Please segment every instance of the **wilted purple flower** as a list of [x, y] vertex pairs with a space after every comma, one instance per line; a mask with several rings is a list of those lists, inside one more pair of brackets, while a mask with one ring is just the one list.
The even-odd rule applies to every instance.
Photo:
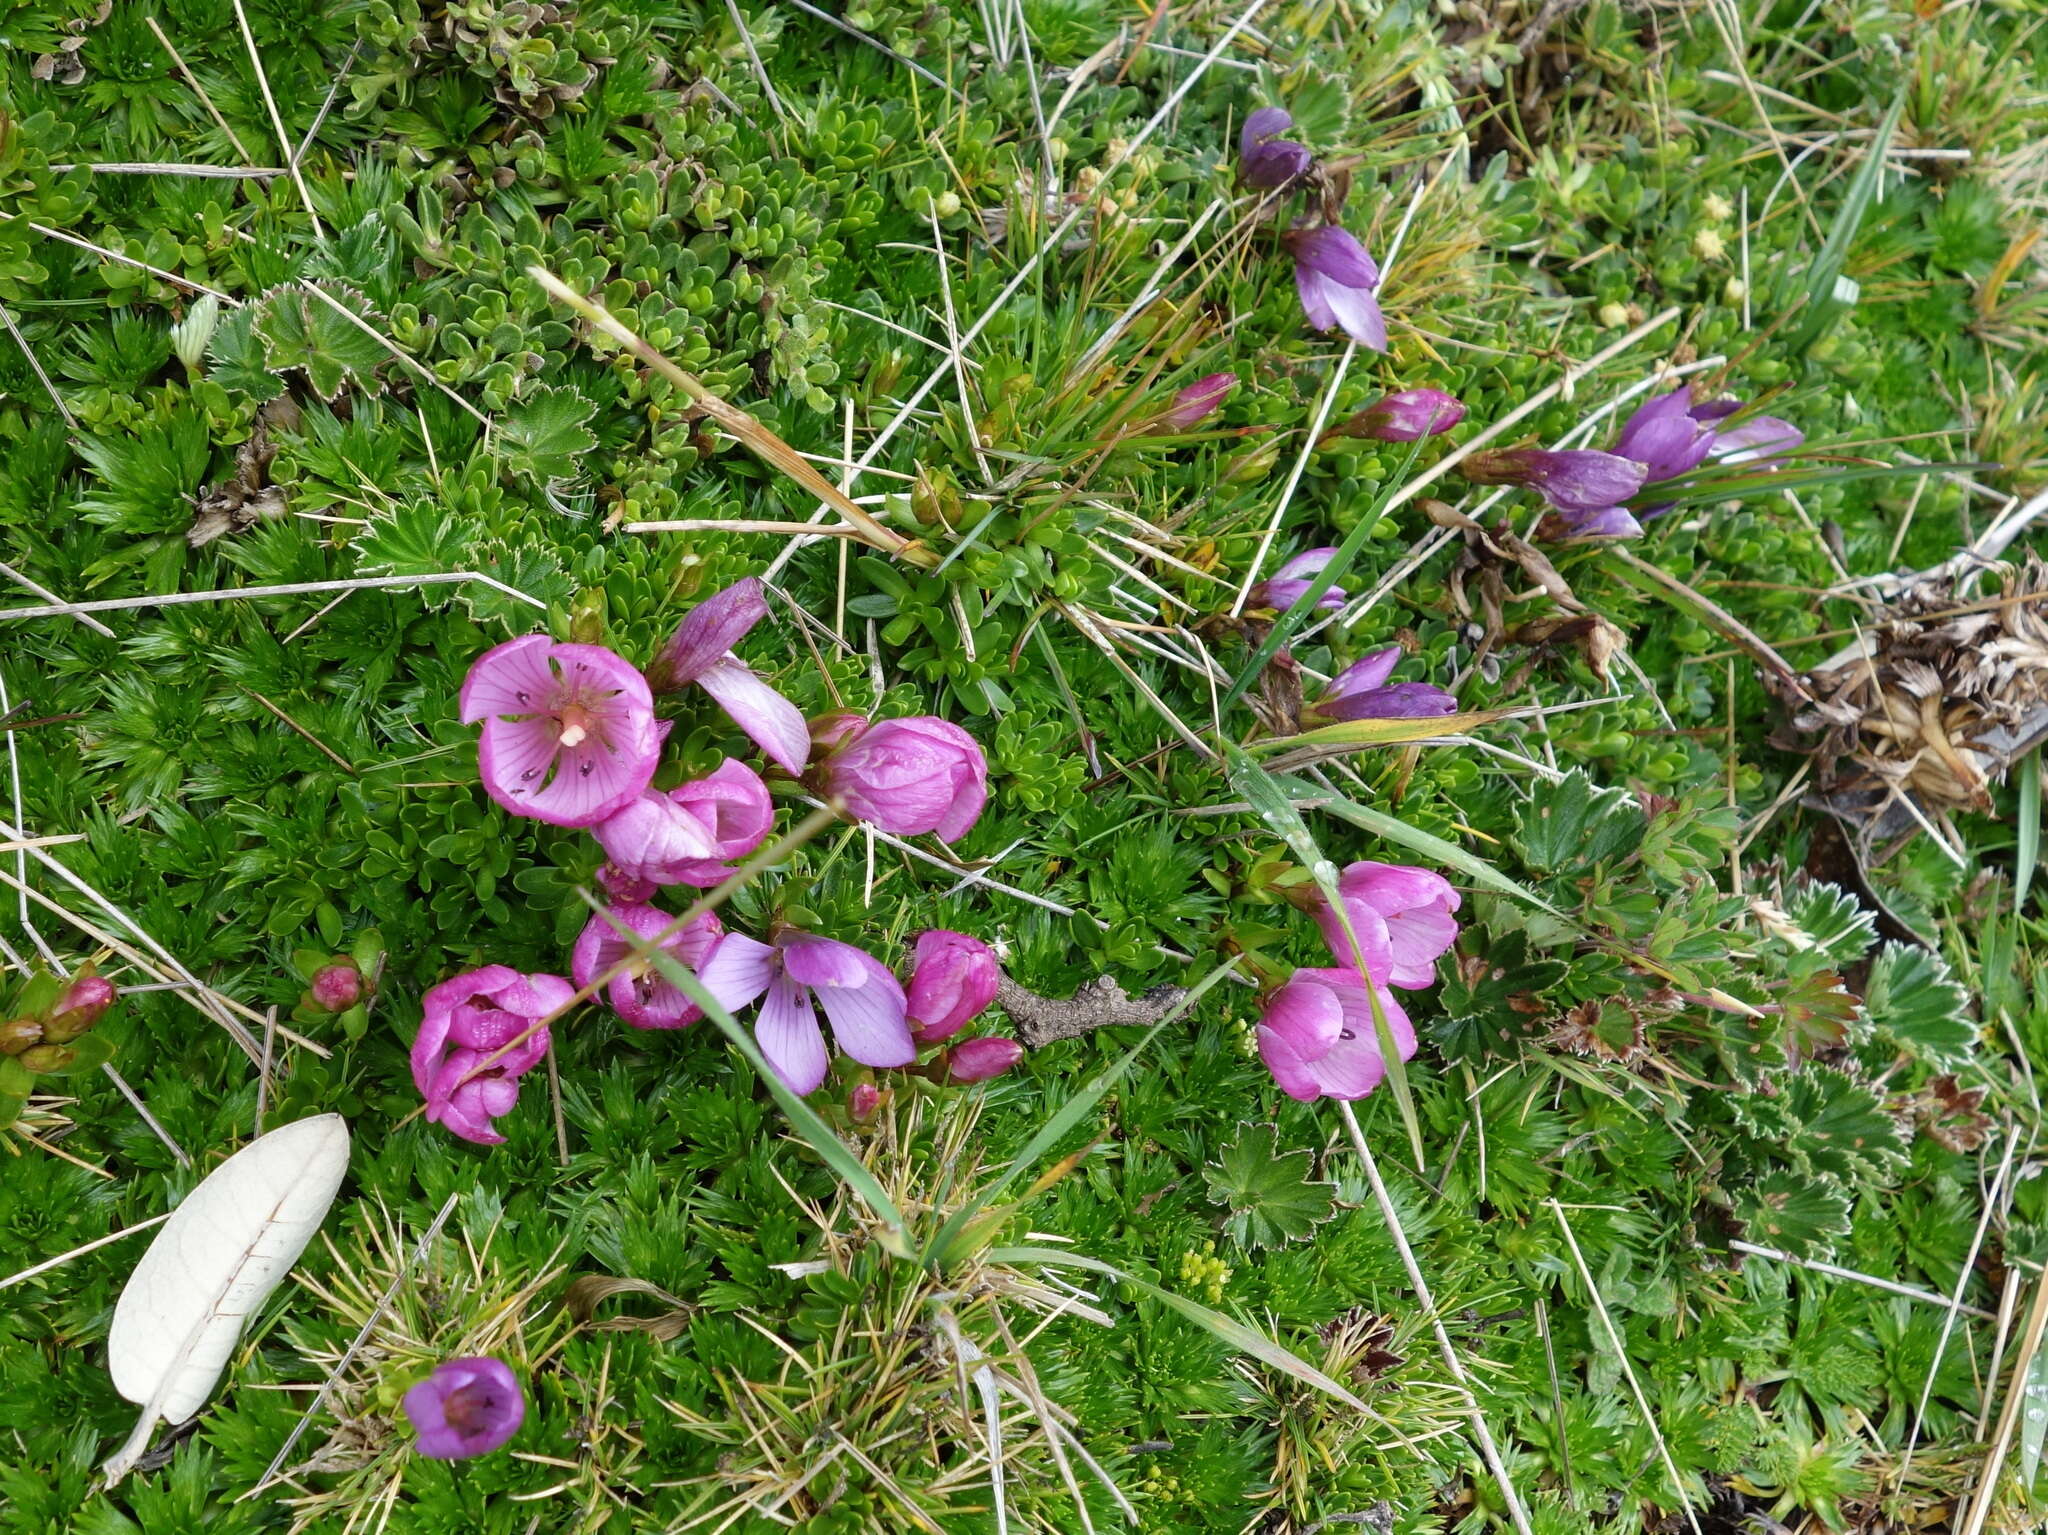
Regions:
[[1459, 470], [1466, 479], [1483, 485], [1513, 484], [1533, 488], [1561, 512], [1596, 513], [1615, 508], [1635, 495], [1645, 482], [1645, 469], [1640, 463], [1618, 454], [1586, 449], [1550, 450], [1530, 447], [1479, 452], [1468, 457]]
[[611, 860], [599, 876], [609, 892], [622, 901], [644, 902], [655, 887], [678, 884], [706, 888], [719, 884], [732, 872], [728, 861], [751, 854], [765, 838], [775, 816], [771, 796], [759, 775], [739, 760], [728, 758], [711, 774], [664, 793], [651, 789], [591, 830]]
[[1449, 431], [1463, 420], [1467, 408], [1453, 396], [1431, 386], [1388, 394], [1335, 427], [1326, 435], [1394, 442], [1410, 442]]
[[[1294, 556], [1280, 566], [1273, 576], [1255, 584], [1247, 594], [1246, 607], [1285, 612], [1305, 595], [1315, 580], [1339, 551], [1333, 545], [1308, 550]], [[1326, 589], [1315, 605], [1318, 611], [1342, 609], [1348, 599], [1342, 588], [1333, 585]]]
[[687, 614], [648, 670], [648, 682], [655, 692], [672, 692], [692, 682], [705, 689], [771, 760], [793, 774], [801, 772], [808, 757], [809, 736], [801, 713], [732, 653], [733, 648], [768, 611], [761, 582], [750, 576], [699, 603]]
[[1357, 239], [1341, 227], [1327, 226], [1289, 232], [1284, 239], [1294, 257], [1297, 288], [1309, 325], [1320, 332], [1340, 327], [1351, 339], [1370, 350], [1386, 352], [1388, 341], [1385, 323], [1374, 291], [1380, 281], [1377, 266]]
[[902, 836], [933, 832], [949, 844], [965, 834], [977, 820], [987, 800], [987, 765], [980, 746], [962, 728], [936, 717], [918, 716], [877, 722], [852, 734], [821, 763], [816, 775], [822, 793], [857, 819]]
[[954, 931], [939, 929], [920, 933], [913, 952], [912, 971], [907, 991], [907, 1014], [916, 1044], [929, 1045], [946, 1040], [986, 1008], [996, 995], [1000, 973], [994, 953], [982, 941]]
[[[1351, 969], [1300, 969], [1268, 999], [1256, 1036], [1261, 1056], [1280, 1088], [1296, 1100], [1310, 1101], [1323, 1096], [1354, 1100], [1369, 1095], [1385, 1076], [1386, 1067], [1366, 981]], [[1412, 1026], [1396, 999], [1382, 987], [1376, 987], [1380, 1010], [1403, 1061], [1412, 1057], [1418, 1044]]]
[[[616, 905], [593, 915], [572, 947], [571, 977], [579, 990], [630, 956], [630, 944], [613, 923], [620, 923], [642, 939], [650, 939], [674, 924], [673, 916], [649, 905]], [[637, 962], [610, 981], [604, 993], [613, 1010], [628, 1024], [643, 1029], [675, 1029], [701, 1018], [702, 1009], [650, 962]], [[717, 914], [705, 911], [661, 944], [662, 951], [693, 972], [700, 972], [725, 933]]]
[[520, 1385], [510, 1368], [496, 1357], [480, 1356], [445, 1360], [425, 1379], [412, 1386], [403, 1397], [403, 1407], [418, 1436], [417, 1448], [422, 1455], [441, 1460], [464, 1459], [488, 1453], [503, 1446], [523, 1424], [526, 1408]]
[[344, 956], [336, 958], [316, 970], [311, 979], [307, 995], [314, 1007], [330, 1013], [344, 1013], [361, 999], [363, 992], [363, 979], [360, 969], [352, 959]]
[[456, 976], [429, 989], [423, 999], [423, 1021], [410, 1052], [413, 1080], [426, 1101], [426, 1118], [479, 1145], [503, 1142], [491, 1122], [509, 1112], [517, 1100], [519, 1077], [545, 1057], [552, 1040], [544, 1027], [487, 1066], [482, 1065], [492, 1054], [525, 1034], [536, 1022], [566, 1006], [576, 990], [563, 978], [549, 974], [522, 974], [505, 965], [491, 965]]
[[1387, 679], [1403, 654], [1399, 646], [1389, 646], [1360, 658], [1334, 677], [1325, 692], [1304, 711], [1304, 720], [1339, 721], [1440, 716], [1457, 712], [1456, 700], [1440, 687], [1420, 682], [1388, 684]]
[[1461, 906], [1461, 894], [1436, 872], [1416, 867], [1359, 860], [1345, 867], [1337, 885], [1360, 951], [1351, 951], [1340, 916], [1318, 892], [1312, 910], [1331, 950], [1340, 961], [1349, 960], [1380, 985], [1422, 990], [1437, 981], [1435, 961], [1454, 944], [1459, 926], [1453, 915]]
[[473, 663], [459, 694], [462, 721], [483, 724], [479, 746], [479, 773], [489, 797], [511, 812], [562, 826], [591, 826], [637, 796], [652, 778], [667, 727], [654, 719], [650, 692], [638, 669], [602, 646], [558, 643], [545, 634], [532, 634], [498, 645]]
[[994, 1036], [981, 1036], [962, 1041], [952, 1047], [946, 1057], [948, 1076], [951, 1081], [965, 1084], [989, 1079], [1011, 1070], [1023, 1057], [1023, 1047], [1017, 1040]]
[[1174, 432], [1192, 431], [1220, 408], [1239, 380], [1233, 372], [1219, 372], [1201, 378], [1177, 392], [1171, 404], [1159, 417], [1155, 429]]
[[1261, 189], [1274, 190], [1290, 185], [1309, 171], [1314, 158], [1307, 148], [1298, 142], [1278, 137], [1293, 125], [1291, 114], [1277, 106], [1255, 110], [1246, 120], [1241, 133], [1239, 175], [1244, 184]]
[[840, 1050], [862, 1064], [878, 1067], [905, 1066], [915, 1061], [916, 1051], [906, 1019], [906, 998], [894, 976], [875, 959], [852, 945], [784, 929], [766, 944], [736, 933], [727, 934], [699, 973], [706, 990], [733, 1013], [767, 993], [754, 1022], [757, 1043], [779, 1078], [795, 1093], [808, 1094], [824, 1082], [830, 1057], [812, 1003], [822, 1004]]

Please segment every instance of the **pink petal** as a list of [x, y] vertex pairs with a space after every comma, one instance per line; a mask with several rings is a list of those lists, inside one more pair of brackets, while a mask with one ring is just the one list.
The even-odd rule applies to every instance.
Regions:
[[788, 1088], [801, 1096], [814, 1091], [825, 1079], [830, 1059], [808, 993], [786, 974], [776, 979], [758, 1013], [755, 1037], [764, 1056]]
[[1387, 978], [1390, 984], [1407, 989], [1426, 989], [1438, 980], [1435, 961], [1455, 943], [1459, 928], [1457, 920], [1442, 907], [1418, 907], [1388, 919], [1386, 925], [1389, 940], [1391, 961]]
[[1267, 1004], [1262, 1019], [1262, 1028], [1279, 1036], [1300, 1059], [1312, 1062], [1336, 1043], [1345, 1025], [1344, 1008], [1339, 998], [1328, 986], [1313, 979], [1319, 972], [1301, 972], [1274, 993]]
[[1339, 888], [1349, 901], [1361, 901], [1386, 916], [1424, 906], [1439, 905], [1454, 913], [1461, 906], [1462, 896], [1444, 877], [1429, 869], [1363, 860], [1347, 865], [1340, 875]]
[[876, 962], [867, 959], [868, 973], [860, 983], [851, 986], [827, 984], [816, 986], [812, 993], [830, 1019], [837, 1044], [844, 1053], [863, 1064], [876, 1067], [906, 1066], [914, 1061], [917, 1053], [906, 1020], [904, 994], [893, 976]]
[[650, 783], [658, 763], [658, 749], [650, 742], [615, 743], [599, 732], [575, 747], [561, 749], [557, 758], [557, 771], [552, 781], [529, 800], [526, 813], [560, 826], [591, 826], [636, 800]]
[[858, 948], [841, 942], [814, 936], [798, 934], [785, 937], [782, 948], [784, 966], [791, 977], [804, 986], [856, 987], [866, 982], [870, 974], [870, 966], [880, 967]]
[[1327, 292], [1333, 285], [1319, 273], [1305, 264], [1297, 263], [1295, 273], [1298, 293], [1308, 323], [1313, 330], [1324, 332], [1333, 329], [1338, 323], [1337, 317], [1327, 298]]
[[700, 673], [695, 680], [713, 697], [746, 735], [773, 761], [794, 775], [801, 772], [809, 756], [810, 738], [802, 713], [735, 657], [727, 656]]
[[1312, 1101], [1321, 1094], [1321, 1085], [1313, 1070], [1277, 1031], [1261, 1025], [1257, 1031], [1257, 1042], [1262, 1059], [1278, 1084], [1289, 1096], [1301, 1101]]
[[1357, 899], [1346, 899], [1345, 910], [1362, 953], [1352, 952], [1343, 923], [1326, 901], [1319, 901], [1315, 916], [1333, 955], [1379, 980], [1383, 980], [1392, 964], [1391, 947], [1385, 920], [1374, 908]]
[[459, 694], [460, 720], [469, 725], [491, 716], [528, 716], [552, 706], [560, 687], [549, 660], [555, 644], [549, 635], [537, 632], [500, 644], [477, 659], [470, 668]]

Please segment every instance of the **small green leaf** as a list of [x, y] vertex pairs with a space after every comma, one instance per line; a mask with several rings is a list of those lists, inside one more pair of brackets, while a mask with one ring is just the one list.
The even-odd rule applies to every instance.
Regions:
[[1641, 840], [1643, 829], [1642, 814], [1623, 790], [1598, 785], [1582, 770], [1574, 768], [1557, 781], [1533, 784], [1517, 840], [1524, 859], [1533, 868], [1546, 872], [1584, 868], [1620, 854]]
[[1952, 977], [1945, 961], [1937, 954], [1916, 945], [1887, 942], [1871, 962], [1864, 1003], [1871, 1024], [1941, 1069], [1954, 1069], [1966, 1063], [1977, 1040], [1977, 1026], [1968, 1016], [1968, 994]]
[[[386, 346], [302, 285], [277, 287], [258, 300], [255, 330], [264, 343], [267, 364], [273, 372], [300, 371], [322, 400], [334, 400], [346, 385], [370, 382], [378, 365], [391, 356]], [[363, 294], [346, 284], [324, 279], [319, 286], [333, 301], [373, 328], [378, 324], [377, 313]]]
[[574, 478], [579, 473], [581, 459], [597, 446], [597, 437], [586, 425], [597, 407], [572, 387], [545, 386], [535, 389], [501, 415], [496, 439], [510, 471], [542, 482]]
[[1245, 1124], [1234, 1142], [1222, 1150], [1216, 1162], [1202, 1169], [1212, 1203], [1228, 1206], [1232, 1212], [1226, 1230], [1241, 1245], [1264, 1249], [1303, 1239], [1335, 1214], [1335, 1184], [1311, 1178], [1313, 1155], [1308, 1149], [1279, 1152], [1277, 1127], [1270, 1124]]
[[40, 1075], [52, 1077], [72, 1077], [95, 1071], [112, 1059], [115, 1052], [113, 1041], [103, 1034], [88, 1033], [60, 1047], [70, 1057], [61, 1065], [44, 1069]]
[[1738, 1211], [1752, 1241], [1800, 1256], [1828, 1248], [1833, 1239], [1849, 1232], [1851, 1200], [1837, 1183], [1781, 1168], [1768, 1174], [1739, 1196]]

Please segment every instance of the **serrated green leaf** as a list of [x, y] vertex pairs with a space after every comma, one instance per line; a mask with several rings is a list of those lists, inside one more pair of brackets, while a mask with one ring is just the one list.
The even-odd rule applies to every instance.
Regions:
[[[1857, 897], [1835, 885], [1814, 880], [1797, 886], [1787, 900], [1785, 911], [1799, 935], [1818, 954], [1835, 967], [1847, 966], [1862, 958], [1874, 941], [1876, 914], [1863, 906]], [[1797, 947], [1800, 938], [1787, 938]]]
[[1977, 1026], [1967, 1015], [1968, 995], [1952, 977], [1945, 961], [1937, 954], [1916, 945], [1888, 942], [1880, 949], [1871, 964], [1863, 1002], [1871, 1024], [1930, 1063], [1943, 1069], [1954, 1069], [1968, 1061], [1976, 1042]]
[[1226, 1229], [1240, 1244], [1255, 1248], [1274, 1247], [1305, 1238], [1335, 1214], [1335, 1184], [1311, 1178], [1313, 1155], [1308, 1149], [1279, 1152], [1277, 1127], [1270, 1124], [1248, 1124], [1203, 1172], [1211, 1203], [1226, 1205], [1232, 1212]]
[[1752, 1241], [1800, 1256], [1826, 1249], [1833, 1239], [1849, 1232], [1851, 1200], [1846, 1191], [1830, 1181], [1783, 1169], [1771, 1172], [1740, 1194], [1737, 1211]]
[[1574, 769], [1555, 782], [1542, 781], [1533, 786], [1516, 841], [1524, 860], [1533, 868], [1546, 872], [1586, 867], [1624, 852], [1641, 837], [1642, 814], [1623, 790], [1598, 785], [1582, 770]]
[[544, 481], [567, 479], [579, 473], [579, 459], [597, 447], [596, 435], [586, 426], [597, 407], [572, 387], [542, 386], [511, 406], [499, 418], [496, 440], [509, 468], [516, 474]]
[[1783, 1094], [1786, 1108], [1796, 1127], [1789, 1139], [1790, 1150], [1816, 1172], [1850, 1179], [1887, 1177], [1905, 1162], [1905, 1143], [1900, 1124], [1886, 1109], [1879, 1093], [1833, 1069], [1810, 1066], [1790, 1079]]
[[[272, 289], [259, 301], [253, 328], [264, 344], [266, 363], [273, 372], [300, 371], [321, 399], [334, 400], [346, 385], [362, 386], [372, 379], [377, 367], [389, 357], [389, 350], [370, 334], [300, 284]], [[346, 284], [324, 279], [318, 284], [329, 297], [373, 329], [380, 322], [375, 310], [363, 294]]]
[[471, 568], [471, 538], [454, 516], [431, 501], [406, 502], [389, 515], [375, 518], [353, 542], [359, 573], [364, 575], [417, 576]]

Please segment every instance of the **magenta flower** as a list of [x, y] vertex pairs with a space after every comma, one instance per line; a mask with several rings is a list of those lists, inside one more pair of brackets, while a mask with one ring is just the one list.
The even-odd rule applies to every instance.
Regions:
[[761, 582], [750, 576], [697, 604], [683, 620], [648, 670], [648, 682], [655, 692], [667, 693], [694, 682], [712, 696], [739, 727], [773, 761], [792, 774], [801, 773], [808, 756], [809, 736], [801, 713], [733, 654], [733, 647], [768, 613]]
[[1559, 512], [1590, 514], [1608, 511], [1631, 499], [1642, 487], [1646, 474], [1642, 464], [1618, 454], [1585, 449], [1549, 450], [1531, 447], [1480, 452], [1469, 456], [1459, 470], [1465, 478], [1479, 484], [1513, 484], [1535, 489]]
[[446, 1359], [432, 1374], [409, 1389], [402, 1400], [404, 1410], [418, 1437], [417, 1450], [426, 1457], [443, 1460], [464, 1459], [488, 1453], [504, 1445], [523, 1423], [527, 1407], [518, 1381], [506, 1363], [491, 1356]]
[[1309, 325], [1323, 333], [1340, 326], [1353, 341], [1373, 351], [1386, 352], [1388, 344], [1386, 326], [1374, 291], [1380, 281], [1377, 267], [1358, 240], [1342, 227], [1328, 226], [1290, 232], [1283, 238], [1294, 257], [1297, 289]]
[[[1246, 607], [1285, 612], [1301, 599], [1338, 551], [1333, 545], [1308, 550], [1284, 562], [1272, 576], [1255, 584], [1247, 595]], [[1344, 590], [1332, 584], [1318, 600], [1315, 609], [1334, 611], [1342, 608], [1348, 599]]]
[[951, 1048], [946, 1057], [948, 1076], [955, 1083], [971, 1083], [989, 1079], [1008, 1071], [1021, 1060], [1024, 1052], [1021, 1044], [1014, 1039], [992, 1036], [981, 1036], [962, 1041]]
[[877, 722], [852, 734], [823, 761], [817, 773], [821, 793], [856, 818], [903, 837], [934, 831], [943, 842], [954, 842], [973, 826], [987, 801], [987, 765], [980, 747], [962, 728], [936, 717], [918, 716]]
[[1304, 711], [1304, 720], [1336, 721], [1443, 716], [1457, 711], [1456, 699], [1439, 687], [1423, 682], [1388, 684], [1387, 679], [1403, 655], [1399, 646], [1389, 646], [1362, 657], [1334, 677], [1325, 692]]
[[651, 789], [591, 829], [610, 860], [599, 878], [616, 900], [643, 903], [657, 887], [682, 883], [704, 889], [719, 884], [731, 873], [730, 860], [746, 856], [758, 848], [773, 823], [774, 809], [768, 790], [758, 774], [738, 760], [728, 758], [711, 774], [664, 793]]
[[[615, 905], [589, 919], [572, 950], [571, 976], [579, 991], [631, 955], [630, 944], [614, 924], [622, 924], [641, 938], [649, 940], [673, 925], [674, 917], [650, 905]], [[650, 962], [636, 962], [609, 982], [604, 994], [614, 1011], [628, 1024], [641, 1029], [674, 1029], [702, 1018], [702, 1009]], [[705, 911], [663, 942], [661, 949], [694, 973], [701, 971], [723, 937], [724, 927], [715, 913]]]
[[634, 799], [652, 779], [666, 727], [655, 722], [649, 689], [636, 668], [601, 646], [557, 643], [545, 634], [533, 634], [498, 645], [474, 662], [460, 691], [461, 720], [466, 723], [483, 722], [479, 748], [480, 777], [489, 796], [508, 811], [562, 826], [590, 826]]
[[1157, 419], [1154, 429], [1175, 432], [1192, 431], [1219, 410], [1239, 380], [1234, 373], [1220, 372], [1203, 377], [1178, 391], [1169, 406]]
[[1461, 895], [1441, 875], [1417, 867], [1361, 861], [1348, 865], [1339, 876], [1338, 889], [1361, 952], [1352, 952], [1337, 913], [1318, 893], [1312, 910], [1333, 953], [1341, 962], [1348, 959], [1379, 985], [1422, 990], [1437, 981], [1435, 961], [1454, 944], [1459, 927], [1453, 915], [1461, 905]]
[[113, 984], [103, 977], [87, 974], [73, 979], [51, 1008], [47, 1031], [48, 1036], [63, 1041], [87, 1032], [112, 1005], [119, 994]]
[[[1300, 969], [1268, 999], [1256, 1036], [1261, 1056], [1280, 1088], [1296, 1100], [1310, 1101], [1322, 1096], [1358, 1100], [1373, 1091], [1387, 1071], [1366, 982], [1352, 969]], [[1402, 1060], [1412, 1058], [1418, 1044], [1411, 1023], [1395, 998], [1383, 988], [1376, 987], [1379, 1006]]]
[[517, 1100], [519, 1078], [545, 1057], [552, 1040], [544, 1027], [485, 1067], [484, 1062], [544, 1018], [566, 1006], [576, 990], [563, 978], [549, 974], [522, 974], [505, 965], [491, 965], [453, 977], [429, 989], [423, 999], [423, 1021], [410, 1053], [413, 1080], [427, 1103], [426, 1118], [477, 1144], [499, 1144], [504, 1140], [491, 1123], [509, 1112]]
[[923, 932], [916, 941], [907, 996], [907, 1014], [916, 1044], [929, 1045], [949, 1039], [990, 1004], [998, 990], [999, 970], [994, 953], [979, 940], [954, 931], [940, 929]]
[[1245, 185], [1272, 191], [1288, 186], [1305, 174], [1313, 164], [1313, 155], [1301, 143], [1278, 137], [1293, 125], [1291, 114], [1281, 108], [1267, 107], [1251, 112], [1241, 131], [1239, 177]]
[[361, 999], [363, 992], [363, 978], [360, 970], [352, 959], [341, 957], [321, 967], [312, 976], [307, 996], [316, 1008], [331, 1013], [345, 1012]]
[[1439, 389], [1425, 387], [1388, 394], [1333, 429], [1329, 435], [1393, 442], [1410, 442], [1449, 431], [1463, 420], [1467, 408], [1455, 397]]
[[917, 1053], [906, 1020], [906, 1000], [901, 987], [885, 966], [852, 945], [784, 929], [767, 945], [737, 933], [727, 933], [699, 974], [707, 991], [732, 1013], [767, 993], [754, 1022], [757, 1043], [779, 1078], [794, 1092], [808, 1095], [825, 1080], [830, 1058], [813, 1004], [823, 1005], [839, 1050], [862, 1064], [878, 1067], [907, 1066]]

